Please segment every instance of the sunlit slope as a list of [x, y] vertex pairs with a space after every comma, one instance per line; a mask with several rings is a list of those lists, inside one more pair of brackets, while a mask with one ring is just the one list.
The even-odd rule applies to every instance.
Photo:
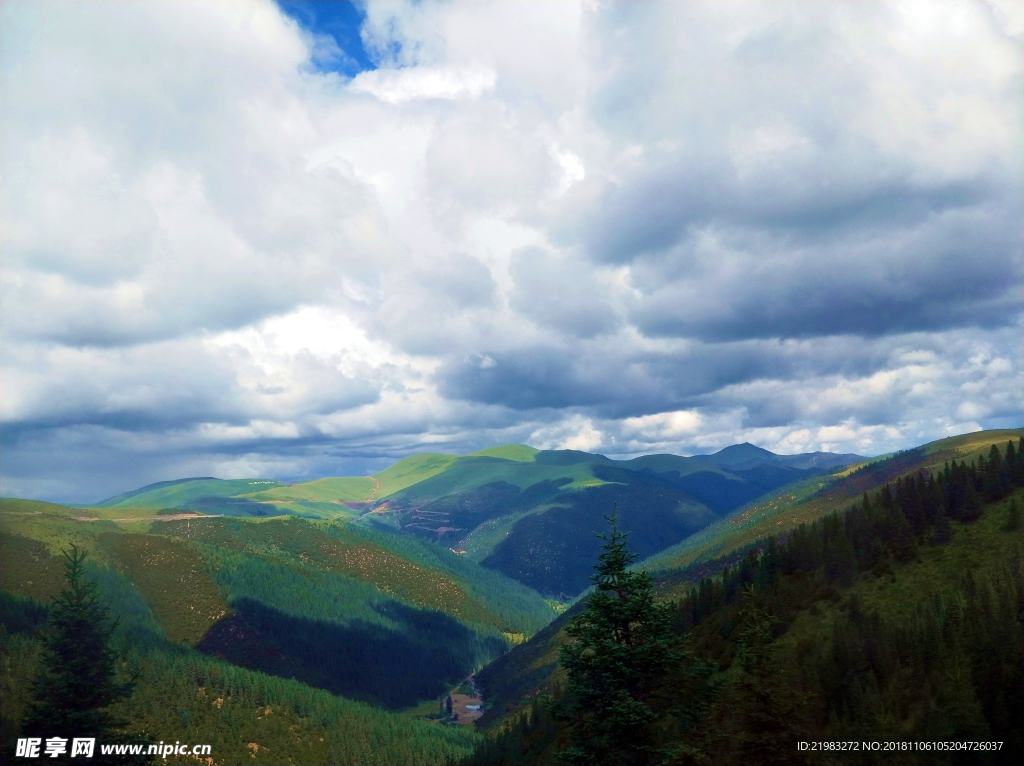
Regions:
[[362, 581], [393, 597], [413, 606], [439, 610], [472, 624], [531, 634], [550, 618], [550, 609], [536, 594], [516, 583], [461, 558], [446, 550], [439, 550], [418, 540], [390, 536], [353, 526], [311, 522], [295, 519], [279, 519], [255, 525], [248, 520], [224, 518], [198, 523], [183, 520], [163, 523], [153, 529], [160, 534], [184, 537], [193, 541], [276, 560], [288, 565], [315, 569]]
[[[134, 523], [122, 525], [109, 521], [81, 521], [67, 509], [42, 513], [24, 514], [9, 510], [19, 504], [3, 501], [0, 525], [0, 556], [5, 564], [0, 569], [0, 590], [47, 603], [63, 586], [63, 559], [60, 554], [73, 544], [88, 553], [90, 565], [104, 570], [117, 571], [130, 580], [145, 600], [147, 610], [160, 622], [169, 638], [193, 644], [229, 610], [227, 604], [207, 573], [204, 560], [196, 551], [176, 540], [130, 531], [139, 527]], [[150, 516], [145, 524], [152, 524], [155, 516]]]
[[[99, 537], [113, 530], [137, 531], [147, 529], [158, 516], [156, 509], [125, 508], [89, 509], [72, 508], [49, 503], [3, 497], [0, 501], [0, 543], [3, 547], [0, 556], [0, 588], [21, 592], [46, 600], [57, 591], [40, 590], [41, 577], [21, 572], [14, 562], [20, 558], [23, 552], [18, 552], [16, 543], [31, 541], [32, 554], [28, 560], [37, 561], [56, 555], [73, 544], [90, 553], [93, 561], [111, 567], [114, 560], [105, 547], [99, 545]], [[113, 518], [124, 518], [129, 521], [114, 523]]]
[[784, 532], [833, 512], [845, 510], [867, 491], [874, 491], [899, 477], [925, 470], [934, 471], [942, 468], [947, 461], [976, 460], [978, 456], [987, 454], [994, 443], [1003, 449], [1009, 440], [1018, 440], [1024, 433], [1022, 429], [984, 431], [942, 439], [899, 454], [872, 459], [783, 487], [750, 504], [728, 518], [717, 522], [690, 538], [644, 561], [643, 567], [653, 570], [678, 568], [726, 554], [768, 536]]
[[277, 508], [289, 512], [294, 515], [328, 519], [346, 519], [357, 515], [358, 511], [347, 503], [360, 504], [372, 499], [377, 483], [370, 477], [343, 477], [339, 478], [328, 478], [285, 486], [281, 486], [241, 496], [244, 499], [255, 502], [271, 504]]
[[347, 502], [364, 503], [383, 499], [449, 471], [458, 466], [465, 472], [465, 461], [478, 457], [491, 458], [513, 463], [530, 463], [538, 450], [524, 445], [510, 444], [487, 449], [465, 456], [460, 456], [438, 453], [423, 453], [407, 457], [372, 476], [326, 479], [296, 484], [288, 488], [260, 493], [252, 497], [272, 500], [308, 500], [320, 502]]
[[73, 516], [89, 512], [78, 509], [42, 501], [13, 498], [0, 498], [0, 510], [7, 513], [31, 514], [48, 513]]
[[471, 561], [412, 538], [383, 535], [368, 529], [285, 517], [270, 519], [159, 516], [153, 510], [139, 509], [125, 520], [82, 520], [81, 510], [45, 503], [4, 499], [0, 505], [0, 544], [3, 552], [0, 585], [6, 591], [46, 600], [57, 592], [42, 584], [54, 582], [40, 562], [50, 559], [57, 564], [60, 551], [74, 544], [88, 552], [93, 563], [129, 572], [145, 593], [145, 582], [152, 580], [153, 593], [172, 600], [164, 613], [171, 615], [198, 611], [192, 601], [204, 588], [199, 584], [178, 583], [179, 587], [166, 587], [188, 572], [201, 572], [210, 567], [196, 559], [196, 545], [238, 552], [278, 566], [320, 571], [363, 582], [390, 597], [415, 607], [438, 610], [471, 624], [503, 631], [531, 634], [548, 622], [553, 612], [538, 594], [496, 572], [479, 567]]
[[520, 584], [447, 551], [410, 538], [381, 535], [373, 531], [291, 518], [259, 519], [164, 515], [132, 516], [126, 522], [79, 520], [77, 509], [23, 501], [4, 502], [0, 532], [0, 591], [45, 604], [63, 587], [61, 550], [74, 544], [87, 551], [96, 575], [117, 593], [127, 594], [113, 611], [130, 622], [140, 615], [156, 628], [162, 640], [224, 658], [237, 665], [286, 678], [294, 678], [333, 693], [396, 709], [435, 697], [481, 664], [505, 651], [509, 635], [532, 635], [555, 615], [542, 597]]
[[523, 462], [532, 462], [539, 450], [535, 448], [520, 444], [510, 444], [489, 448], [472, 453], [468, 457], [494, 457]]
[[394, 497], [409, 501], [420, 502], [429, 501], [499, 482], [522, 489], [547, 481], [565, 480], [561, 486], [597, 486], [603, 482], [593, 474], [593, 461], [582, 461], [566, 465], [516, 461], [501, 458], [484, 456], [476, 457], [466, 456], [455, 460], [445, 470], [394, 493]]
[[[444, 470], [379, 500], [357, 523], [377, 528], [388, 528], [450, 547], [551, 597], [574, 595], [589, 584], [589, 562], [596, 544], [591, 532], [602, 527], [602, 517], [618, 504], [625, 525], [642, 555], [649, 555], [702, 529], [721, 515], [774, 487], [807, 477], [807, 471], [762, 465], [739, 474], [681, 456], [656, 455], [618, 462], [601, 455], [571, 450], [531, 452], [532, 460], [512, 460], [482, 455], [460, 457], [449, 462]], [[524, 451], [501, 448], [521, 457]]]
[[[131, 731], [158, 731], [166, 722], [168, 709], [176, 711], [176, 734], [184, 740], [212, 744], [220, 763], [282, 763], [281, 752], [301, 763], [437, 763], [467, 750], [472, 735], [405, 719], [380, 708], [401, 708], [411, 700], [434, 697], [473, 668], [473, 656], [482, 644], [501, 649], [497, 631], [485, 635], [438, 611], [412, 608], [372, 585], [279, 556], [221, 547], [188, 538], [205, 523], [245, 526], [241, 537], [278, 543], [287, 521], [189, 519], [181, 535], [169, 534], [168, 522], [152, 522], [163, 534], [136, 534], [111, 521], [81, 522], [72, 510], [46, 504], [12, 501], [0, 507], [0, 622], [0, 686], [4, 691], [4, 735], [18, 731], [40, 655], [39, 635], [51, 597], [65, 586], [60, 548], [74, 542], [89, 551], [85, 576], [99, 585], [99, 594], [117, 619], [115, 650], [138, 674], [134, 697], [114, 712], [129, 721]], [[449, 643], [465, 656], [462, 667], [448, 649]], [[267, 526], [266, 534], [243, 534]], [[257, 598], [261, 587], [268, 592], [266, 601]], [[372, 701], [373, 707], [350, 700]], [[217, 566], [226, 556], [230, 566]]]
[[284, 487], [282, 483], [275, 480], [255, 478], [251, 479], [223, 480], [207, 477], [162, 482], [100, 501], [94, 507], [136, 507], [159, 508], [178, 508], [201, 498], [221, 498], [236, 497], [274, 487]]
[[343, 477], [339, 478], [327, 478], [259, 491], [244, 495], [250, 499], [270, 502], [285, 501], [306, 501], [322, 503], [341, 502], [364, 502], [369, 499], [376, 485], [370, 477]]
[[453, 464], [460, 460], [459, 456], [435, 453], [424, 453], [410, 456], [401, 460], [384, 470], [374, 475], [373, 478], [379, 485], [373, 499], [382, 499], [410, 486], [419, 483], [445, 471]]
[[368, 477], [329, 478], [296, 485], [287, 485], [275, 480], [259, 479], [224, 480], [206, 477], [172, 482], [163, 482], [114, 497], [92, 506], [93, 510], [105, 509], [120, 510], [149, 508], [190, 510], [212, 515], [260, 517], [294, 515], [316, 518], [348, 518], [356, 514], [345, 502], [360, 502], [370, 496], [376, 483]]

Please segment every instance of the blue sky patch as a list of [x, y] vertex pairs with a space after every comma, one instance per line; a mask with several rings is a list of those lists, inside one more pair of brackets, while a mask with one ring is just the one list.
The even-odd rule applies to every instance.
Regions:
[[375, 65], [364, 48], [360, 34], [360, 30], [366, 15], [362, 3], [343, 0], [278, 0], [278, 5], [285, 14], [294, 20], [304, 29], [315, 35], [327, 35], [335, 41], [340, 52], [331, 55], [329, 51], [318, 50], [313, 62], [319, 71], [333, 71], [348, 77], [352, 77], [363, 71], [375, 69]]

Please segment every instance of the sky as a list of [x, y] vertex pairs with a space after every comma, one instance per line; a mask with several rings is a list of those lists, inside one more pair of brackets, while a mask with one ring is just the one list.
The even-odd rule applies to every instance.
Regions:
[[817, 450], [875, 455], [978, 429], [1022, 427], [1024, 274], [1024, 5], [1013, 2], [348, 3], [4, 1], [0, 6], [0, 373], [0, 494], [84, 504], [156, 481], [195, 476], [297, 480], [374, 472], [409, 454], [427, 451], [461, 454], [503, 443], [593, 451], [618, 458], [661, 452], [692, 455], [747, 441], [784, 455]]

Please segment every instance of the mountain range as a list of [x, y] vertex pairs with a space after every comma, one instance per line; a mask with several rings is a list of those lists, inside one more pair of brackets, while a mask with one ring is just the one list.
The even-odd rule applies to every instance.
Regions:
[[616, 505], [635, 551], [644, 558], [680, 541], [770, 491], [834, 467], [865, 460], [861, 455], [821, 453], [782, 456], [749, 444], [734, 445], [712, 455], [688, 457], [660, 453], [622, 461], [577, 450], [541, 450], [515, 443], [462, 456], [434, 453], [414, 454], [371, 476], [327, 478], [292, 484], [262, 478], [222, 481], [209, 476], [161, 482], [103, 500], [95, 508], [150, 507], [219, 515], [260, 517], [290, 515], [314, 519], [342, 519], [383, 532], [414, 536], [446, 547], [549, 596], [566, 600], [588, 587], [591, 565], [600, 543], [590, 532], [602, 528], [602, 518]]
[[798, 469], [802, 470], [817, 469], [823, 470], [866, 460], [864, 456], [851, 453], [814, 452], [789, 455], [778, 455], [767, 450], [745, 442], [740, 444], [730, 446], [710, 455], [694, 455], [691, 459], [734, 470], [748, 470], [764, 465]]
[[[781, 642], [788, 667], [812, 660], [803, 682], [832, 678], [833, 623], [855, 617], [854, 596], [868, 606], [888, 602], [898, 619], [919, 605], [921, 589], [949, 588], [956, 603], [967, 603], [954, 581], [972, 572], [995, 577], [1005, 561], [1019, 561], [1020, 535], [1006, 506], [985, 506], [979, 520], [956, 519], [942, 535], [923, 525], [908, 485], [943, 474], [951, 488], [975, 470], [983, 496], [1003, 497], [1001, 465], [990, 456], [994, 444], [1009, 457], [1008, 439], [1021, 451], [1021, 430], [963, 434], [879, 459], [821, 453], [783, 457], [745, 443], [705, 456], [650, 455], [623, 461], [585, 452], [506, 445], [467, 455], [413, 454], [372, 476], [328, 478], [293, 484], [265, 478], [221, 480], [208, 476], [161, 482], [81, 508], [4, 497], [0, 503], [0, 747], [12, 749], [29, 701], [53, 598], [64, 585], [62, 553], [73, 544], [88, 554], [86, 574], [117, 621], [112, 648], [139, 681], [133, 699], [115, 710], [137, 732], [161, 731], [173, 716], [176, 738], [213, 744], [219, 763], [278, 764], [285, 752], [295, 763], [526, 763], [551, 744], [544, 717], [520, 731], [537, 698], [565, 687], [557, 659], [566, 619], [584, 606], [563, 603], [587, 588], [608, 512], [615, 503], [631, 549], [657, 584], [657, 600], [679, 604], [680, 630], [693, 626], [705, 656], [726, 666], [735, 651], [736, 606], [727, 603], [695, 627], [694, 585], [714, 601], [699, 607], [710, 611], [733, 591], [772, 536], [779, 545], [808, 540], [806, 529], [848, 529], [839, 517], [871, 495], [875, 514], [886, 507], [886, 484], [907, 515], [896, 519], [875, 562], [871, 546], [854, 547], [859, 569], [848, 594], [828, 569], [789, 573], [783, 615], [796, 626]], [[470, 682], [483, 693], [484, 711], [476, 726], [443, 718], [444, 697]], [[997, 631], [964, 661], [1007, 655], [1007, 668], [1020, 667], [1005, 647], [1020, 646]], [[980, 700], [997, 699], [1001, 685], [984, 681]], [[904, 538], [907, 520], [923, 529], [919, 544]], [[905, 676], [886, 670], [889, 696]], [[507, 732], [496, 740], [475, 732], [490, 727]], [[970, 625], [997, 624], [978, 611]], [[723, 697], [721, 709], [728, 725], [732, 698]], [[839, 736], [831, 730], [811, 732], [822, 741]], [[1023, 482], [1024, 466], [1018, 458], [1014, 482]], [[488, 742], [506, 750], [495, 759]]]

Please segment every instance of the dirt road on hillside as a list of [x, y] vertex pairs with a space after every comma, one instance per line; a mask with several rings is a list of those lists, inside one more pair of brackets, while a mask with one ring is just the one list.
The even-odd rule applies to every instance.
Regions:
[[179, 513], [155, 516], [131, 517], [125, 518], [105, 519], [98, 517], [91, 517], [77, 516], [76, 520], [87, 522], [105, 521], [122, 522], [145, 521], [174, 521], [174, 520], [219, 518], [222, 515], [209, 514]]

